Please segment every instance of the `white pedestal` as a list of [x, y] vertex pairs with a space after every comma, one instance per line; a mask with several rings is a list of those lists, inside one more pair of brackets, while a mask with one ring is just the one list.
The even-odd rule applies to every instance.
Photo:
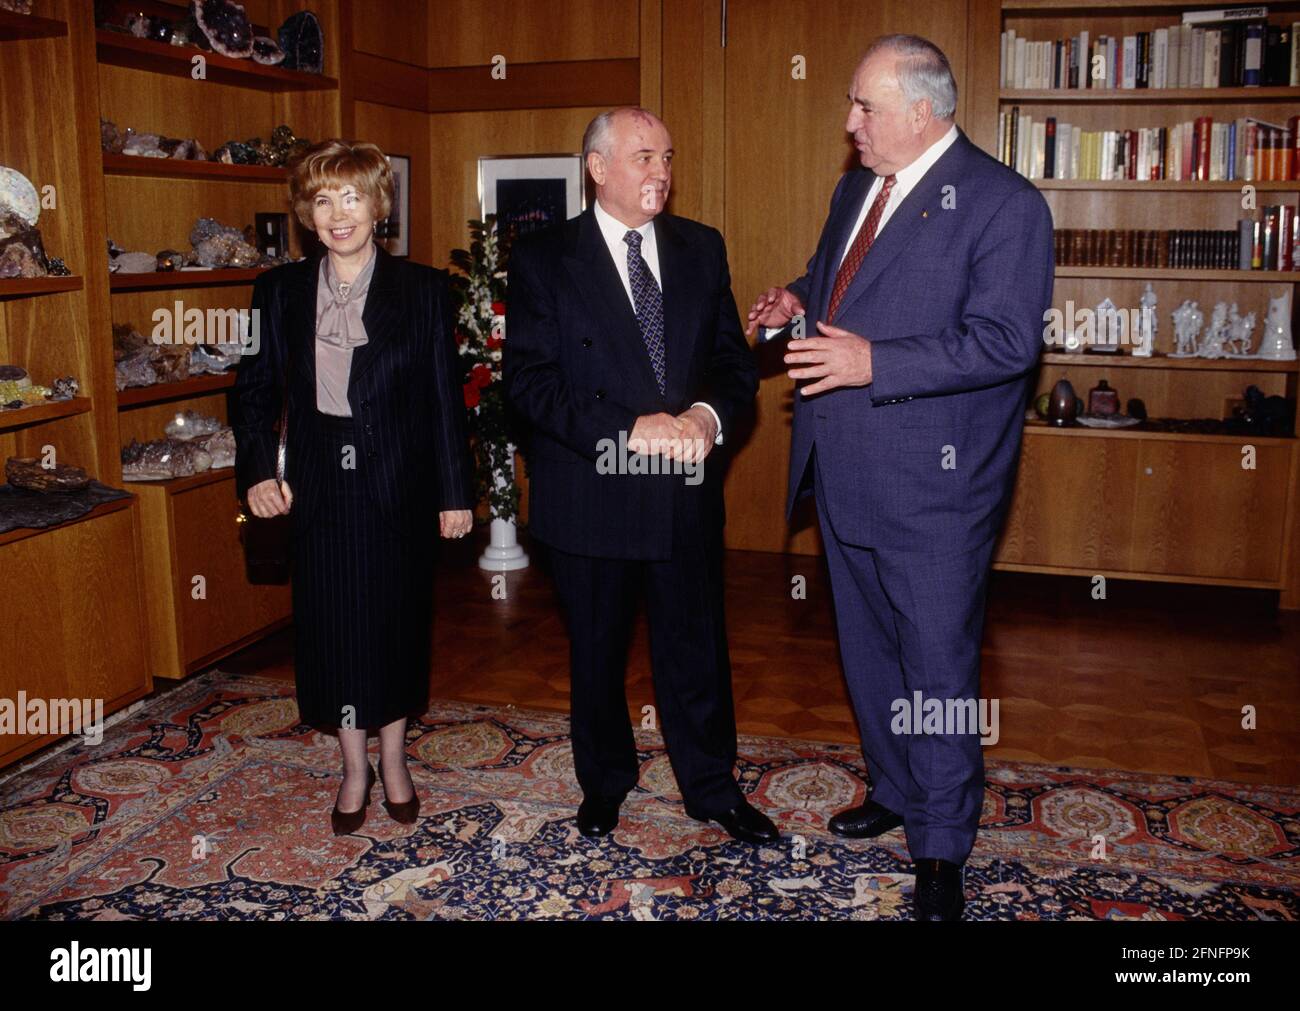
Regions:
[[529, 564], [528, 556], [517, 542], [515, 522], [494, 518], [491, 521], [491, 542], [480, 558], [478, 564], [483, 569], [496, 572], [511, 571], [526, 568]]

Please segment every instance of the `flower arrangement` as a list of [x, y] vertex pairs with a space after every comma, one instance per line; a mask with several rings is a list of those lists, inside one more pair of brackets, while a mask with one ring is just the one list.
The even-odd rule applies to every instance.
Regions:
[[517, 518], [520, 492], [514, 477], [514, 446], [510, 436], [508, 412], [501, 380], [502, 346], [505, 340], [506, 252], [498, 237], [495, 216], [489, 214], [485, 220], [469, 220], [470, 249], [453, 249], [450, 262], [460, 273], [451, 273], [450, 284], [457, 302], [456, 339], [464, 376], [463, 395], [473, 438], [479, 496], [488, 500], [491, 518], [512, 522]]

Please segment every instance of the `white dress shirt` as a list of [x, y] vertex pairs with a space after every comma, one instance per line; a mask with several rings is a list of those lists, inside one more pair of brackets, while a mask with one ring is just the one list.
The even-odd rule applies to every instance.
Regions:
[[[939, 158], [957, 139], [958, 131], [955, 122], [946, 134], [923, 152], [913, 162], [894, 173], [895, 181], [877, 227], [876, 236], [880, 235], [889, 219], [902, 202]], [[837, 266], [842, 263], [862, 226], [877, 195], [883, 187], [885, 175], [877, 175], [864, 199], [855, 223], [837, 261]], [[765, 329], [764, 340], [769, 339], [783, 327], [770, 327]]]
[[[594, 204], [594, 215], [613, 260], [634, 313], [636, 308], [633, 296], [627, 262], [630, 247], [623, 239], [629, 230], [639, 231], [642, 237], [640, 252], [661, 291], [663, 287], [657, 251], [657, 242], [652, 220], [635, 229], [631, 229], [608, 213], [597, 198]], [[720, 417], [710, 405], [704, 402], [695, 402], [691, 406], [704, 406], [714, 418], [717, 428], [717, 434], [714, 441], [715, 445], [721, 445], [723, 441]]]

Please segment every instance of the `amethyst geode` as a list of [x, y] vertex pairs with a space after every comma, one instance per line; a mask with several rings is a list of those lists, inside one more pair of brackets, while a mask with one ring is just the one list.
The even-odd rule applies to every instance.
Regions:
[[319, 74], [323, 71], [323, 34], [319, 21], [312, 11], [302, 11], [289, 17], [279, 29], [278, 42], [284, 53], [283, 68]]
[[230, 0], [190, 0], [191, 13], [208, 41], [216, 52], [233, 58], [246, 58], [252, 56], [254, 32], [243, 6]]

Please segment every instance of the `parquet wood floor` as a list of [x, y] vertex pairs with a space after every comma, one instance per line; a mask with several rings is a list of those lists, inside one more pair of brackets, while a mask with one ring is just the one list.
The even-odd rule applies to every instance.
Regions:
[[[1300, 784], [1300, 614], [1277, 611], [1274, 595], [1262, 592], [1110, 580], [1105, 601], [1093, 599], [1090, 580], [995, 572], [991, 581], [983, 656], [982, 695], [1000, 700], [1000, 741], [985, 752], [997, 758], [1289, 785]], [[857, 735], [838, 659], [828, 577], [820, 557], [730, 551], [727, 558], [727, 611], [739, 732], [856, 743]], [[567, 642], [542, 550], [529, 548], [534, 565], [505, 577], [506, 599], [493, 599], [492, 576], [476, 568], [480, 539], [445, 548], [437, 576], [431, 697], [567, 711]], [[223, 670], [255, 672], [292, 679], [292, 629], [287, 629], [220, 663]], [[628, 661], [628, 710], [637, 717], [653, 699], [644, 615], [637, 621]], [[806, 600], [791, 600], [792, 578], [807, 577]], [[1242, 706], [1254, 706], [1257, 730], [1242, 729]]]

